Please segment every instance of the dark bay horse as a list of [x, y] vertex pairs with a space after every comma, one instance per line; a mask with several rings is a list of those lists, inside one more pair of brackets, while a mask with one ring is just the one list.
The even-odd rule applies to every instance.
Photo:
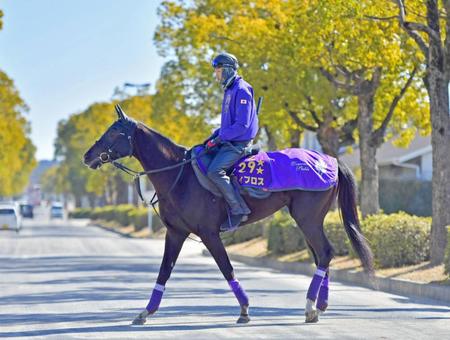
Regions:
[[[165, 288], [183, 244], [190, 233], [197, 234], [210, 252], [241, 306], [241, 314], [237, 323], [245, 323], [249, 321], [249, 299], [242, 286], [236, 278], [231, 264], [219, 234], [219, 227], [227, 216], [225, 200], [215, 196], [201, 186], [191, 166], [185, 164], [181, 177], [179, 167], [163, 171], [149, 173], [148, 177], [154, 186], [159, 199], [160, 215], [167, 228], [164, 253], [158, 277], [149, 302], [145, 310], [136, 317], [132, 324], [143, 324], [148, 316], [157, 311]], [[324, 232], [323, 223], [326, 215], [337, 196], [346, 232], [366, 271], [373, 272], [373, 259], [371, 251], [360, 230], [356, 207], [355, 182], [350, 170], [339, 161], [338, 178], [338, 185], [326, 191], [308, 191], [292, 190], [272, 193], [267, 199], [256, 199], [245, 195], [245, 199], [252, 212], [246, 224], [262, 219], [287, 206], [291, 215], [301, 229], [313, 254], [317, 268], [308, 290], [305, 312], [306, 322], [317, 322], [319, 313], [325, 311], [328, 305], [329, 264], [333, 256], [333, 249]], [[126, 116], [118, 105], [116, 108], [118, 118], [84, 155], [84, 163], [94, 170], [102, 165], [127, 156], [133, 156], [140, 162], [145, 171], [156, 170], [178, 164], [184, 160], [187, 150], [157, 132]]]

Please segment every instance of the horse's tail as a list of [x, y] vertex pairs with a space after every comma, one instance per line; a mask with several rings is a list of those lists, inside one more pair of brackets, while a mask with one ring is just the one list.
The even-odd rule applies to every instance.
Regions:
[[353, 248], [359, 257], [365, 270], [370, 273], [373, 273], [373, 254], [365, 238], [362, 233], [360, 226], [360, 223], [357, 212], [356, 199], [356, 184], [355, 179], [350, 169], [343, 163], [339, 161], [338, 164], [338, 201], [342, 217], [346, 232], [351, 242]]

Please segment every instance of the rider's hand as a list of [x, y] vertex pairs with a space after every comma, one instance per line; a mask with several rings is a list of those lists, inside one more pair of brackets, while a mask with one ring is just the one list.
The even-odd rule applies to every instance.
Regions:
[[220, 145], [221, 141], [220, 137], [216, 137], [216, 138], [209, 140], [206, 144], [206, 149], [209, 150], [210, 150], [215, 147], [219, 145]]

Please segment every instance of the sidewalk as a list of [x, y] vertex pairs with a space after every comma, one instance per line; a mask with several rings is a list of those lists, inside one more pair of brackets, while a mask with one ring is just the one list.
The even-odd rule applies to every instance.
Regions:
[[[353, 284], [372, 289], [395, 294], [424, 298], [434, 299], [450, 305], [450, 286], [446, 286], [427, 283], [419, 283], [406, 280], [377, 277], [370, 278], [365, 273], [347, 270], [330, 269], [330, 280], [335, 281]], [[229, 253], [229, 257], [233, 261], [241, 262], [253, 266], [267, 267], [285, 272], [294, 273], [312, 276], [315, 271], [315, 266], [309, 263], [293, 262], [283, 262], [273, 259], [265, 257], [259, 257], [259, 258]], [[209, 255], [208, 251], [203, 251], [204, 255]]]

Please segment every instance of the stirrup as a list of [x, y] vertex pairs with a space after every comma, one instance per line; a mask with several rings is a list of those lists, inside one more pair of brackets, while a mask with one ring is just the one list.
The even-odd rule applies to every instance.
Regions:
[[222, 232], [233, 231], [237, 229], [240, 225], [240, 224], [244, 219], [246, 220], [248, 219], [247, 215], [241, 214], [237, 214], [239, 215], [228, 215], [226, 220], [224, 221], [220, 227], [220, 231]]

